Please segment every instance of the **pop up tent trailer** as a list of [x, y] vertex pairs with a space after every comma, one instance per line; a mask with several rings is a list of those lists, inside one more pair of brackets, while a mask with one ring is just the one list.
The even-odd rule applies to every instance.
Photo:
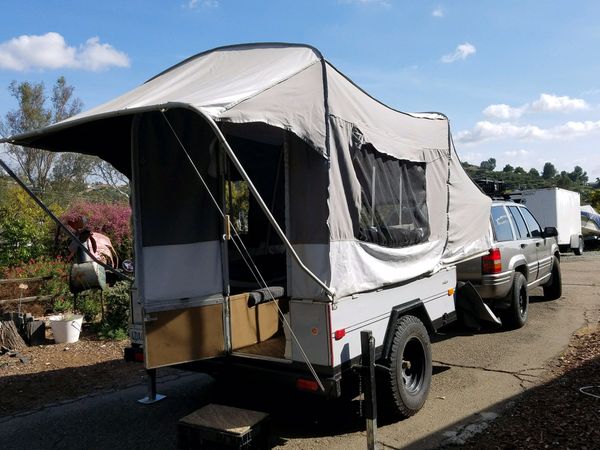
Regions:
[[[482, 254], [490, 247], [489, 226], [490, 200], [474, 185], [463, 170], [454, 148], [447, 117], [438, 113], [408, 114], [394, 110], [372, 98], [325, 60], [319, 51], [309, 46], [271, 43], [221, 47], [189, 58], [112, 101], [47, 128], [7, 139], [10, 143], [56, 151], [72, 151], [100, 156], [132, 180], [136, 260], [135, 289], [143, 323], [146, 365], [150, 368], [239, 353], [245, 344], [259, 344], [279, 335], [286, 345], [273, 353], [251, 350], [255, 360], [287, 360], [296, 368], [306, 359], [316, 368], [320, 378], [339, 379], [340, 368], [348, 366], [360, 354], [359, 331], [365, 327], [372, 329], [383, 352], [396, 327], [394, 312], [418, 308], [422, 322], [432, 328], [453, 318], [454, 263]], [[267, 303], [254, 313], [239, 308], [237, 303], [261, 297], [259, 289], [267, 287], [267, 300], [278, 296], [276, 306], [284, 313], [277, 323], [269, 322]], [[229, 224], [233, 227], [233, 240], [223, 239]], [[292, 328], [281, 331], [284, 316]]]

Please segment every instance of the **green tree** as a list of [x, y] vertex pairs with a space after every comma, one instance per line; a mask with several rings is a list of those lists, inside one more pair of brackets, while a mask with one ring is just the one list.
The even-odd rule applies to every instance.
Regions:
[[[53, 87], [49, 106], [43, 83], [18, 82], [14, 81], [9, 85], [9, 93], [18, 101], [18, 108], [7, 113], [4, 120], [0, 121], [0, 132], [5, 136], [20, 134], [44, 127], [67, 118], [81, 111], [82, 105], [81, 100], [73, 96], [74, 88], [68, 85], [65, 78], [61, 76]], [[20, 175], [24, 177], [33, 189], [39, 192], [45, 192], [49, 187], [52, 176], [52, 169], [55, 163], [61, 159], [58, 154], [39, 149], [29, 148], [8, 144], [7, 151], [17, 163]]]
[[493, 171], [496, 167], [496, 159], [494, 158], [490, 158], [486, 161], [482, 161], [480, 164], [480, 168], [484, 170]]
[[597, 211], [600, 211], [600, 189], [595, 189], [591, 194], [589, 198], [589, 202], [592, 207]]
[[519, 166], [514, 169], [514, 173], [519, 174], [524, 174], [526, 173], [524, 169], [521, 167]]
[[533, 168], [531, 168], [529, 172], [528, 172], [531, 177], [535, 177], [536, 178], [540, 177], [540, 175], [537, 169]]
[[556, 186], [560, 188], [569, 189], [573, 184], [573, 182], [566, 171], [562, 171], [558, 177], [557, 178], [556, 182]]
[[512, 173], [514, 169], [510, 164], [508, 164], [503, 168], [503, 172], [508, 173]]
[[575, 166], [573, 171], [568, 174], [568, 176], [574, 183], [581, 184], [585, 184], [589, 181], [588, 180], [587, 172], [583, 171], [583, 169], [579, 166]]
[[557, 173], [557, 171], [555, 167], [552, 163], [548, 162], [547, 161], [544, 165], [542, 173], [542, 178], [546, 179], [547, 180], [551, 179], [555, 177]]

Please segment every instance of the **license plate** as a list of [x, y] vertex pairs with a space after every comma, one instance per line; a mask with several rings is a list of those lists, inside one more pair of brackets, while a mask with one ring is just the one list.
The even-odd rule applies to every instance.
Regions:
[[143, 329], [142, 325], [138, 324], [130, 324], [129, 327], [129, 335], [132, 343], [134, 343], [142, 345], [144, 344], [144, 338]]

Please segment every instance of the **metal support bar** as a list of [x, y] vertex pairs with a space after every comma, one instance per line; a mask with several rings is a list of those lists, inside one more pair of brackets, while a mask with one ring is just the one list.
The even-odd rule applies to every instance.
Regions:
[[167, 397], [157, 393], [156, 388], [156, 369], [146, 369], [147, 379], [147, 396], [137, 401], [143, 404], [152, 404], [157, 402]]
[[377, 450], [376, 440], [377, 422], [376, 380], [375, 382], [375, 339], [372, 335], [371, 330], [366, 331], [361, 331], [361, 344], [362, 366], [361, 368], [363, 376], [361, 377], [363, 384], [362, 389], [364, 393], [364, 416], [366, 420], [367, 450]]

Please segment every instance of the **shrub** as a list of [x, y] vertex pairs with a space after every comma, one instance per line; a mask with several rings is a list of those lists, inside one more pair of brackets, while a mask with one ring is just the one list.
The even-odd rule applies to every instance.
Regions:
[[[15, 185], [2, 190], [0, 201], [0, 267], [12, 266], [44, 255], [48, 255], [52, 252], [54, 223], [38, 205], [20, 188]], [[59, 206], [53, 204], [48, 207], [56, 214], [63, 213]]]
[[[125, 204], [91, 203], [93, 202], [78, 202], [71, 206], [66, 213], [61, 216], [61, 220], [66, 223], [70, 220], [74, 220], [81, 216], [87, 218], [87, 225], [89, 229], [107, 235], [110, 239], [118, 255], [120, 260], [131, 258], [132, 254], [132, 236], [130, 220], [131, 212], [129, 205]], [[68, 244], [62, 246], [66, 248]]]
[[102, 302], [101, 300], [102, 292], [96, 289], [85, 291], [79, 294], [76, 301], [76, 310], [83, 315], [86, 322], [93, 322], [97, 320], [102, 311]]
[[19, 264], [4, 270], [2, 275], [8, 278], [31, 278], [38, 277], [47, 278], [39, 290], [38, 295], [48, 295], [53, 297], [53, 312], [61, 313], [73, 310], [73, 300], [72, 295], [69, 290], [68, 277], [70, 265], [60, 257], [55, 258], [41, 257], [36, 259], [32, 259], [27, 262]]
[[106, 308], [104, 319], [100, 327], [99, 332], [100, 337], [107, 339], [122, 340], [128, 338], [127, 327], [128, 328], [130, 300], [129, 294], [130, 290], [130, 283], [126, 281], [119, 281], [112, 287], [107, 288], [104, 292], [104, 297]]

